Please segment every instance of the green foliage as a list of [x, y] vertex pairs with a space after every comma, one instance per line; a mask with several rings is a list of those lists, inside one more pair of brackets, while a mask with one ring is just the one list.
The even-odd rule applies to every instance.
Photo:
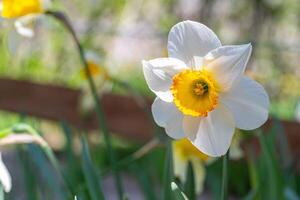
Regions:
[[93, 164], [91, 158], [89, 151], [88, 144], [85, 138], [84, 137], [81, 139], [82, 149], [82, 159], [81, 163], [84, 175], [86, 181], [90, 196], [92, 200], [101, 200], [105, 199], [101, 188], [99, 180], [100, 180], [99, 176], [98, 176]]
[[[56, 155], [49, 147], [43, 148], [37, 145], [23, 145], [17, 149], [18, 166], [21, 170], [21, 177], [16, 178], [20, 183], [13, 184], [13, 193], [5, 195], [6, 199], [18, 199], [14, 186], [23, 188], [27, 200], [44, 199], [72, 199], [76, 195], [78, 200], [105, 199], [101, 187], [102, 179], [114, 172], [121, 192], [120, 199], [129, 199], [130, 195], [123, 194], [119, 174], [130, 172], [135, 179], [146, 200], [197, 199], [194, 176], [196, 170], [188, 163], [185, 183], [177, 185], [174, 181], [173, 172], [172, 150], [169, 139], [163, 135], [160, 140], [167, 143], [166, 147], [157, 148], [138, 159], [131, 155], [138, 149], [139, 145], [133, 144], [120, 148], [114, 142], [110, 143], [110, 136], [104, 128], [106, 144], [89, 145], [85, 135], [81, 140], [81, 151], [74, 147], [78, 135], [82, 131], [69, 126], [65, 121], [61, 125], [66, 141], [64, 148], [57, 150]], [[252, 1], [244, 1], [236, 0], [228, 1], [225, 7], [234, 8], [227, 12], [217, 12], [223, 17], [212, 17], [218, 9], [220, 2], [207, 0], [202, 2], [191, 17], [216, 27], [225, 43], [248, 40], [254, 43], [253, 69], [258, 72], [257, 79], [264, 83], [271, 96], [271, 114], [287, 119], [293, 119], [299, 98], [298, 51], [294, 37], [299, 29], [299, 4], [297, 0], [277, 1], [260, 0]], [[69, 34], [57, 21], [47, 18], [38, 29], [36, 37], [30, 40], [20, 37], [12, 38], [19, 46], [15, 52], [8, 48], [14, 28], [7, 26], [1, 19], [0, 48], [0, 76], [16, 79], [25, 79], [46, 84], [56, 84], [79, 89], [86, 82], [78, 75], [82, 64], [77, 55], [74, 44]], [[78, 32], [84, 48], [94, 50], [103, 56], [106, 63], [113, 63], [108, 68], [117, 69], [113, 60], [109, 60], [114, 48], [107, 50], [107, 46], [115, 46], [105, 41], [113, 41], [123, 35], [128, 28], [126, 22], [137, 18], [147, 25], [153, 27], [156, 32], [153, 37], [150, 32], [146, 38], [159, 37], [156, 39], [166, 38], [170, 27], [183, 18], [187, 18], [179, 9], [177, 0], [157, 1], [141, 1], [111, 0], [100, 0], [95, 7], [95, 1], [86, 1], [76, 0], [72, 4], [62, 1], [54, 1], [54, 9], [66, 11], [75, 25], [79, 20]], [[288, 143], [281, 124], [277, 121], [271, 131], [266, 133], [261, 130], [256, 134], [261, 151], [257, 153], [255, 148], [248, 148], [246, 160], [230, 161], [225, 165], [230, 169], [228, 175], [228, 194], [238, 199], [253, 200], [263, 200], [267, 199], [278, 200], [284, 199], [291, 200], [300, 199], [300, 176], [289, 150]], [[142, 75], [140, 60], [135, 63], [125, 63], [115, 76], [126, 83], [128, 87], [138, 94], [154, 97], [148, 88]], [[205, 191], [211, 192], [213, 200], [221, 197], [222, 180], [222, 159], [206, 166], [207, 174]], [[28, 132], [39, 135], [38, 126], [27, 126], [23, 123], [0, 132], [1, 139], [12, 131], [16, 133]], [[0, 128], [6, 128], [19, 122], [19, 116], [1, 112]], [[133, 95], [116, 83], [112, 92]], [[25, 121], [32, 125], [39, 125], [39, 118]], [[154, 49], [152, 53], [156, 55], [162, 55], [164, 50]], [[0, 200], [4, 198], [3, 188], [0, 184]], [[101, 128], [106, 124], [104, 118], [98, 122]], [[288, 33], [291, 39], [283, 38]], [[132, 13], [137, 15], [123, 16]]]
[[162, 196], [163, 194], [162, 199], [171, 199], [172, 197], [172, 191], [171, 184], [173, 180], [173, 161], [172, 150], [172, 146], [169, 140], [167, 144], [167, 149], [165, 161], [163, 181]]
[[177, 183], [173, 182], [171, 184], [172, 192], [172, 196], [173, 198], [171, 199], [178, 200], [188, 200], [188, 198], [186, 196], [179, 188], [176, 184]]
[[[184, 185], [184, 191], [189, 200], [196, 200], [196, 190], [194, 174], [194, 170], [192, 166], [192, 163], [190, 162], [189, 161], [186, 173], [186, 181]], [[196, 168], [195, 170], [197, 170]]]

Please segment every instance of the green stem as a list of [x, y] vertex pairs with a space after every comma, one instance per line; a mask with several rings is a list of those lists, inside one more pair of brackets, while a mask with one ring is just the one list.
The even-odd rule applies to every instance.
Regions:
[[116, 158], [115, 153], [112, 147], [111, 140], [109, 132], [104, 114], [102, 106], [98, 97], [96, 87], [90, 72], [83, 48], [71, 24], [66, 16], [62, 13], [60, 12], [48, 11], [44, 14], [47, 14], [57, 19], [65, 26], [72, 36], [73, 39], [77, 47], [80, 57], [81, 60], [83, 64], [85, 72], [87, 76], [89, 85], [95, 104], [95, 106], [98, 122], [103, 133], [105, 144], [108, 152], [110, 164], [111, 165], [113, 170], [113, 174], [116, 184], [119, 197], [121, 200], [123, 197], [123, 190], [121, 180], [121, 178], [118, 172], [116, 165]]
[[227, 200], [228, 198], [228, 165], [229, 153], [229, 149], [225, 156], [224, 154], [223, 158], [222, 174], [222, 185], [221, 196], [221, 200]]

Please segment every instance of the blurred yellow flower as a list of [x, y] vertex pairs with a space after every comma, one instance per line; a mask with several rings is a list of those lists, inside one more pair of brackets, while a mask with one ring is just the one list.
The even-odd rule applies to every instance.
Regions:
[[34, 26], [37, 19], [41, 17], [41, 15], [50, 5], [50, 0], [2, 0], [2, 3], [0, 0], [0, 8], [1, 16], [4, 18], [14, 19], [14, 22], [16, 30], [20, 35], [27, 37], [33, 37], [34, 35]]
[[[109, 79], [109, 76], [105, 68], [98, 65], [95, 61], [91, 60], [89, 60], [87, 61], [88, 65], [89, 71], [94, 78], [98, 76], [101, 76], [106, 79]], [[81, 69], [80, 74], [83, 79], [87, 79], [87, 75], [86, 74], [85, 69]]]
[[[86, 57], [88, 65], [89, 70], [95, 83], [97, 89], [98, 95], [102, 95], [102, 94], [111, 90], [112, 86], [112, 81], [110, 80], [110, 76], [108, 70], [104, 67], [102, 63], [103, 63], [100, 57], [97, 53], [90, 51], [86, 52]], [[85, 80], [86, 80], [83, 85], [82, 88], [83, 95], [81, 101], [81, 109], [83, 113], [88, 113], [93, 110], [94, 106], [94, 102], [88, 84], [87, 79], [87, 75], [85, 69], [82, 68], [80, 71], [80, 76]]]
[[16, 18], [24, 16], [30, 14], [42, 13], [43, 11], [42, 1], [40, 0], [2, 0], [2, 17], [9, 18]]
[[[211, 163], [215, 161], [215, 158], [209, 156], [200, 151], [186, 138], [178, 140], [174, 140], [172, 143], [173, 148], [174, 172], [175, 176], [179, 178], [182, 182], [186, 182], [186, 176], [188, 164], [190, 162], [194, 171], [194, 176], [197, 194], [200, 194], [202, 192], [206, 175], [205, 165], [209, 165]], [[240, 159], [243, 155], [242, 148], [241, 150], [240, 145], [241, 139], [240, 134], [235, 134], [231, 144], [230, 152], [229, 157], [234, 160]]]
[[203, 189], [203, 186], [206, 174], [205, 169], [205, 164], [206, 164], [213, 160], [213, 159], [208, 156], [197, 149], [188, 139], [184, 138], [179, 140], [173, 141], [173, 152], [174, 168], [174, 172], [175, 176], [179, 178], [182, 182], [186, 182], [186, 173], [189, 161], [190, 162], [191, 162], [194, 172], [195, 181], [196, 189], [197, 194], [201, 193]]

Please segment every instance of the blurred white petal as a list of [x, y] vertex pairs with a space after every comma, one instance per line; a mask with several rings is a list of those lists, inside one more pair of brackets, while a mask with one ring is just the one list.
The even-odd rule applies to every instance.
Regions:
[[15, 27], [18, 33], [23, 36], [25, 37], [29, 37], [30, 38], [34, 36], [34, 24], [39, 15], [33, 14], [29, 15], [26, 15], [17, 19], [15, 22]]
[[3, 186], [5, 192], [7, 193], [11, 191], [12, 185], [12, 180], [10, 174], [8, 170], [3, 162], [1, 152], [0, 153], [0, 179], [1, 183]]
[[194, 156], [191, 160], [192, 166], [193, 167], [195, 184], [196, 193], [199, 194], [203, 191], [206, 174], [206, 171], [204, 162], [195, 157]]

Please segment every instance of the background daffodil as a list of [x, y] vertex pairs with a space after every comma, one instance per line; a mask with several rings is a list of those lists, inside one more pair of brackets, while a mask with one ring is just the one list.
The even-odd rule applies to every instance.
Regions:
[[26, 37], [32, 37], [34, 36], [34, 32], [33, 30], [35, 22], [41, 15], [49, 6], [50, 2], [49, 0], [2, 0], [0, 8], [1, 8], [1, 16], [4, 18], [13, 19], [14, 21], [15, 27], [18, 33]]
[[149, 87], [157, 96], [152, 106], [152, 112], [155, 120], [158, 125], [165, 128], [167, 134], [174, 139], [188, 138], [200, 151], [210, 156], [215, 157], [224, 155], [228, 150], [234, 134], [235, 127], [246, 130], [256, 129], [266, 122], [268, 116], [269, 98], [266, 92], [262, 86], [244, 75], [244, 72], [251, 53], [252, 48], [251, 44], [239, 45], [222, 46], [220, 41], [213, 31], [204, 25], [196, 22], [189, 21], [185, 21], [175, 25], [170, 31], [168, 41], [168, 48], [169, 58], [159, 58], [147, 61], [143, 61], [143, 69], [145, 78]]
[[[187, 177], [187, 170], [189, 162], [191, 163], [194, 172], [195, 190], [198, 195], [203, 191], [206, 174], [206, 167], [215, 161], [216, 159], [208, 156], [197, 149], [187, 138], [182, 138], [184, 139], [176, 140], [172, 141], [173, 151], [173, 159], [174, 161], [173, 166], [174, 170], [174, 174], [182, 183], [186, 182]], [[240, 147], [240, 143], [241, 139], [239, 134], [236, 134], [233, 139], [230, 150], [229, 158], [235, 160], [240, 159], [243, 155], [242, 149]]]
[[[89, 70], [97, 88], [98, 95], [102, 95], [104, 93], [109, 92], [112, 88], [113, 85], [108, 71], [103, 65], [103, 59], [96, 53], [91, 51], [87, 51], [86, 56], [88, 64]], [[83, 93], [81, 101], [81, 108], [83, 112], [83, 113], [87, 113], [93, 110], [94, 108], [94, 103], [87, 81], [87, 76], [85, 72], [85, 70], [81, 69], [80, 73], [82, 77], [85, 81], [82, 86], [82, 91]]]
[[206, 173], [205, 169], [205, 165], [211, 161], [213, 160], [208, 156], [199, 151], [188, 139], [184, 138], [185, 139], [176, 140], [172, 142], [173, 149], [174, 171], [174, 175], [180, 179], [183, 183], [186, 181], [186, 174], [189, 161], [190, 162], [194, 170], [195, 190], [197, 194], [201, 193], [203, 189]]

